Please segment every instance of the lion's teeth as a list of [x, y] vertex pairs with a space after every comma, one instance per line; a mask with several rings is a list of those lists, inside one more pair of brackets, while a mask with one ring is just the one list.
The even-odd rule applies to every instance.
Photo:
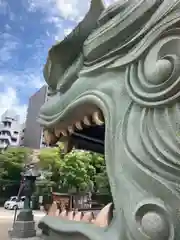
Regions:
[[[52, 143], [50, 142], [54, 141], [54, 138], [58, 138], [62, 135], [66, 137], [70, 135], [68, 134], [73, 134], [75, 129], [75, 128], [79, 130], [83, 130], [82, 121], [78, 121], [72, 126], [68, 126], [67, 130], [62, 130], [58, 128], [55, 128], [54, 132], [55, 134], [52, 133], [47, 130], [44, 131], [44, 137], [47, 144]], [[93, 119], [89, 118], [91, 117], [85, 116], [84, 115], [83, 122], [86, 126], [91, 126], [92, 122], [92, 120], [95, 124], [99, 125], [103, 125], [104, 123], [104, 119], [102, 113], [99, 111], [97, 111], [93, 113], [92, 118]]]
[[51, 144], [52, 143], [56, 142], [56, 140], [57, 140], [55, 135], [51, 132], [50, 132], [47, 130], [45, 130], [44, 133], [44, 139], [47, 145]]
[[82, 130], [83, 128], [81, 122], [77, 122], [76, 121], [75, 126], [78, 130]]
[[68, 130], [71, 135], [74, 131], [73, 127], [71, 126], [70, 127], [69, 125]]
[[48, 130], [44, 130], [44, 139], [47, 145], [48, 144], [49, 146], [50, 143], [50, 139], [51, 141], [49, 131]]
[[66, 139], [68, 140], [64, 142], [64, 154], [66, 154], [70, 152], [73, 148], [73, 144], [72, 139]]
[[99, 112], [94, 112], [93, 115], [93, 121], [98, 125], [103, 125], [104, 124], [104, 120], [102, 114]]
[[61, 130], [59, 129], [55, 129], [55, 133], [56, 137], [60, 137], [61, 133]]
[[61, 132], [63, 136], [68, 136], [68, 134], [66, 130], [62, 130]]
[[83, 120], [84, 124], [88, 126], [92, 125], [91, 124], [91, 121], [90, 120], [86, 115]]

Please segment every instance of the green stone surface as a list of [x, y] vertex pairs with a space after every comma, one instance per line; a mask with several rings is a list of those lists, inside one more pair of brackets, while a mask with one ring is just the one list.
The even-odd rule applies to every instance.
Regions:
[[46, 216], [40, 223], [40, 227], [49, 229], [50, 236], [46, 238], [51, 240], [60, 239], [75, 239], [78, 234], [78, 239], [101, 240], [145, 240], [149, 239], [156, 240], [180, 240], [180, 234], [180, 190], [179, 186], [180, 180], [180, 135], [179, 131], [180, 109], [179, 101], [180, 95], [180, 0], [136, 0], [118, 1], [113, 5], [104, 10], [100, 0], [92, 0], [92, 6], [88, 14], [85, 18], [69, 36], [50, 50], [44, 74], [51, 96], [48, 102], [42, 106], [39, 116], [39, 122], [51, 132], [58, 123], [64, 130], [76, 120], [82, 119], [84, 115], [90, 114], [98, 108], [102, 110], [105, 120], [105, 156], [108, 175], [116, 213], [112, 223], [106, 228], [99, 228], [89, 224], [67, 221]]

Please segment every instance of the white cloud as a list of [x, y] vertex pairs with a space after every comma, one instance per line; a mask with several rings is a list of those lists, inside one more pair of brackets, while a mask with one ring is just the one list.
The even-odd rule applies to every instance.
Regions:
[[6, 88], [9, 86], [16, 89], [17, 88], [22, 90], [28, 86], [29, 89], [38, 89], [44, 85], [45, 84], [44, 79], [42, 74], [40, 75], [39, 73], [35, 73], [34, 69], [29, 69], [25, 69], [25, 70], [21, 72], [1, 72], [0, 76], [0, 80], [1, 86], [4, 85], [2, 86]]
[[19, 40], [13, 36], [8, 33], [4, 33], [0, 35], [0, 46], [1, 44], [0, 53], [0, 66], [3, 62], [4, 63], [10, 60], [11, 59], [13, 54], [16, 49], [17, 51], [17, 48], [19, 44]]
[[88, 10], [90, 2], [91, 1], [69, 0], [56, 0], [55, 2], [57, 9], [57, 10], [62, 17], [66, 19], [75, 20], [77, 22], [79, 22], [83, 15], [84, 16]]
[[44, 78], [43, 80], [43, 75], [42, 77], [37, 74], [38, 75], [31, 73], [29, 75], [28, 73], [27, 79], [30, 81], [28, 81], [30, 86], [36, 89], [40, 89], [45, 83]]
[[74, 25], [78, 23], [88, 11], [90, 0], [86, 1], [78, 0], [45, 0], [47, 1], [41, 0], [24, 0], [24, 4], [28, 11], [32, 11], [34, 12], [39, 10], [40, 11], [44, 13], [44, 17], [43, 21], [46, 22], [52, 23], [55, 27], [56, 28], [56, 32], [54, 34], [54, 40], [61, 39], [63, 36], [64, 30], [63, 32], [62, 26], [65, 20], [71, 20]]
[[11, 87], [7, 87], [3, 92], [0, 92], [0, 117], [6, 110], [13, 109], [20, 117], [20, 121], [23, 123], [25, 121], [26, 115], [27, 107], [24, 103], [24, 105], [21, 105], [15, 89]]
[[[67, 31], [62, 28], [63, 24], [65, 20], [69, 20], [75, 23], [73, 24], [75, 25], [82, 20], [82, 19], [88, 11], [91, 0], [84, 0], [86, 1], [80, 0], [45, 0], [47, 1], [41, 0], [24, 0], [24, 3], [29, 11], [34, 11], [34, 12], [38, 10], [43, 12], [44, 14], [44, 19], [43, 21], [51, 23], [56, 27], [56, 32], [54, 33], [54, 37], [55, 41], [59, 40], [63, 38], [63, 32], [66, 36], [67, 35]], [[104, 4], [107, 6], [111, 3], [118, 1], [116, 0], [104, 0]]]
[[11, 26], [9, 24], [5, 24], [5, 27], [6, 31], [10, 31], [11, 30]]
[[46, 31], [46, 34], [49, 38], [50, 36], [50, 35], [49, 31]]
[[71, 28], [66, 28], [68, 29], [64, 29], [64, 35], [66, 36], [71, 33], [73, 29]]
[[5, 111], [9, 109], [13, 109], [20, 117], [20, 119], [21, 123], [25, 122], [26, 117], [27, 105], [29, 103], [25, 104], [21, 104], [20, 99], [22, 97], [21, 92], [22, 94], [23, 92], [26, 97], [25, 101], [27, 102], [28, 98], [36, 91], [40, 89], [45, 83], [44, 79], [40, 75], [32, 73], [32, 71], [28, 72], [29, 68], [28, 70], [21, 73], [13, 74], [12, 72], [10, 73], [5, 73], [0, 75], [0, 117]]
[[120, 0], [104, 0], [105, 5], [107, 6]]
[[0, 0], [0, 12], [1, 14], [5, 14], [6, 13], [8, 4], [6, 0]]
[[0, 75], [0, 117], [5, 111], [9, 109], [13, 109], [19, 116], [20, 114], [20, 119], [22, 123], [24, 122], [26, 117], [27, 105], [25, 104], [21, 104], [20, 101], [21, 93], [25, 91], [27, 91], [26, 98], [28, 98], [24, 100], [28, 101], [27, 100], [30, 96], [34, 92], [40, 89], [45, 83], [45, 82], [42, 75], [41, 77], [38, 73], [33, 73], [33, 69], [27, 69], [26, 71], [19, 73], [9, 73], [5, 72]]
[[[24, 0], [29, 5], [25, 4], [29, 11], [32, 11], [41, 10], [51, 18], [56, 23], [63, 19], [63, 20], [70, 19], [68, 20], [73, 20], [77, 22], [80, 21], [83, 16], [87, 13], [91, 0], [81, 1], [83, 0], [45, 0], [47, 1], [41, 0]], [[113, 3], [119, 0], [103, 0], [104, 4], [107, 6], [112, 3]]]
[[[78, 21], [79, 17], [87, 12], [88, 6], [90, 2], [90, 0], [86, 1], [78, 0], [45, 0], [47, 1], [41, 0], [27, 0], [23, 2], [25, 4], [29, 11], [33, 11], [40, 10], [44, 12], [48, 16], [54, 18], [56, 18], [56, 22], [63, 18], [64, 19], [69, 19], [73, 20]], [[28, 6], [27, 4], [28, 2]]]

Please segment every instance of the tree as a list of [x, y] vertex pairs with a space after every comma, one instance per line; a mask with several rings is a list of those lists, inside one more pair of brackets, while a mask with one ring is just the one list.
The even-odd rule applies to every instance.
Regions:
[[108, 177], [107, 175], [105, 162], [104, 155], [96, 153], [91, 152], [91, 163], [94, 167], [95, 169], [95, 173], [93, 177], [94, 187], [94, 191], [97, 192], [110, 193], [110, 189]]
[[93, 183], [92, 179], [95, 173], [95, 169], [91, 164], [91, 155], [87, 152], [74, 150], [67, 154], [66, 154], [61, 164], [60, 173], [61, 171], [61, 183], [64, 188], [69, 189], [76, 189], [77, 192], [81, 191], [85, 191], [92, 190], [93, 184]]
[[20, 147], [16, 148], [8, 148], [4, 153], [0, 154], [0, 166], [1, 170], [0, 179], [16, 181], [20, 181], [21, 177], [21, 173], [23, 166], [23, 164], [25, 164], [31, 152], [31, 150], [27, 148], [23, 148]]
[[59, 179], [59, 171], [61, 164], [59, 153], [59, 151], [58, 147], [56, 148], [45, 148], [40, 151], [39, 160], [40, 158], [40, 166], [43, 170], [48, 171], [50, 171], [52, 173], [51, 180], [57, 182]]
[[99, 173], [95, 175], [96, 191], [100, 193], [105, 193], [110, 194], [110, 187], [108, 178], [106, 170], [106, 168], [107, 167], [103, 166], [102, 165], [101, 172], [99, 172]]
[[43, 189], [43, 191], [48, 191], [49, 188], [52, 187], [56, 190], [59, 188], [60, 176], [60, 171], [61, 161], [59, 153], [59, 148], [57, 147], [55, 148], [45, 148], [40, 151], [39, 158], [40, 160], [39, 165], [42, 170], [42, 173], [44, 177], [42, 180], [37, 182], [37, 185]]
[[1, 198], [6, 197], [17, 194], [19, 188], [21, 177], [21, 173], [23, 169], [23, 165], [27, 162], [28, 158], [32, 151], [27, 148], [15, 147], [17, 148], [8, 148], [5, 152], [0, 154], [0, 194]]
[[58, 148], [48, 148], [41, 150], [39, 157], [40, 161], [40, 167], [42, 168], [43, 172], [50, 173], [48, 178], [48, 173], [46, 179], [53, 182], [53, 190], [69, 191], [76, 188], [77, 191], [84, 190], [88, 188], [92, 188], [92, 183], [91, 176], [94, 175], [95, 169], [91, 165], [89, 156], [90, 156], [88, 152], [78, 151], [73, 150], [72, 152], [64, 156], [62, 153], [62, 145]]
[[86, 151], [78, 150], [73, 150], [69, 153], [65, 155], [63, 153], [63, 143], [59, 147], [42, 149], [39, 156], [40, 162], [40, 166], [45, 174], [47, 172], [46, 178], [47, 182], [51, 182], [54, 190], [68, 191], [72, 190], [81, 191], [88, 191], [103, 192], [109, 193], [109, 184], [106, 169], [104, 157], [103, 155]]

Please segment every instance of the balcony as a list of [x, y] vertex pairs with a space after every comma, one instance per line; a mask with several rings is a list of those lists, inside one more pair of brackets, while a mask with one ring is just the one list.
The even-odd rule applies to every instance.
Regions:
[[7, 147], [7, 143], [5, 142], [1, 143], [3, 142], [0, 142], [0, 149], [5, 149]]
[[11, 142], [11, 136], [7, 134], [1, 134], [0, 136], [0, 140], [4, 140], [9, 142], [10, 144]]

